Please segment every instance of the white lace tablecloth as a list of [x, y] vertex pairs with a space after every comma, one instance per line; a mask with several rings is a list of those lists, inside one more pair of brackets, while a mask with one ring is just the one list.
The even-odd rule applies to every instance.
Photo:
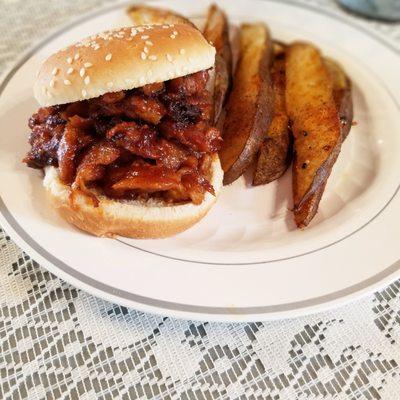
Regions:
[[[339, 309], [307, 317], [264, 323], [234, 324], [200, 323], [144, 314], [98, 299], [67, 284], [44, 269], [18, 248], [4, 232], [0, 231], [0, 399], [184, 399], [253, 399], [274, 400], [297, 399], [400, 399], [400, 280], [382, 291]], [[105, 0], [0, 0], [0, 73], [19, 55], [22, 50], [57, 26], [97, 6], [112, 2]], [[400, 26], [359, 21], [368, 24], [400, 47]], [[332, 0], [302, 0], [343, 14]]]

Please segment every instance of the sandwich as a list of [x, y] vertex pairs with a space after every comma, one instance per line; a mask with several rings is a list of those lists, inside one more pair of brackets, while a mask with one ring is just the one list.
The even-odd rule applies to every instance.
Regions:
[[194, 27], [183, 24], [164, 24], [129, 27], [108, 31], [89, 37], [50, 56], [39, 69], [34, 86], [34, 94], [41, 107], [29, 120], [30, 135], [29, 139], [30, 149], [24, 159], [28, 167], [44, 170], [44, 185], [53, 203], [63, 218], [82, 230], [98, 236], [113, 236], [118, 235], [135, 238], [162, 238], [184, 231], [202, 218], [214, 203], [221, 188], [223, 174], [217, 154], [222, 141], [219, 130], [211, 124], [212, 108], [211, 72], [215, 59], [215, 50]]

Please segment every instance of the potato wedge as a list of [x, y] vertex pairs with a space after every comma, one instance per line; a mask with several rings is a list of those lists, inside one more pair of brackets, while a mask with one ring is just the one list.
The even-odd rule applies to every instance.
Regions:
[[226, 99], [232, 83], [232, 51], [229, 36], [229, 26], [226, 14], [214, 4], [209, 7], [207, 19], [203, 33], [206, 39], [213, 44], [216, 49], [215, 73], [214, 92], [214, 108], [213, 117], [214, 123], [216, 123], [220, 115], [222, 108], [225, 103]]
[[286, 52], [287, 46], [285, 43], [277, 40], [273, 40], [273, 50], [274, 58], [282, 56], [281, 55], [281, 54]]
[[136, 5], [128, 8], [127, 12], [134, 25], [157, 24], [188, 24], [194, 27], [195, 26], [190, 20], [175, 12], [165, 9], [158, 8], [145, 5]]
[[253, 185], [267, 184], [277, 179], [284, 174], [290, 164], [292, 153], [291, 149], [292, 145], [292, 141], [291, 132], [289, 128], [289, 118], [286, 111], [285, 96], [285, 51], [283, 47], [274, 43], [274, 61], [271, 70], [271, 78], [274, 94], [274, 116], [258, 153], [258, 157], [253, 177]]
[[333, 80], [333, 95], [339, 114], [342, 136], [342, 142], [347, 137], [351, 128], [353, 120], [353, 112], [352, 89], [351, 81], [343, 69], [338, 63], [331, 59], [325, 59], [325, 63]]
[[291, 121], [294, 138], [293, 187], [294, 211], [295, 222], [299, 228], [306, 227], [315, 215], [329, 176], [340, 151], [342, 142], [339, 116], [333, 93], [333, 80], [318, 49], [308, 43], [295, 43], [288, 47], [286, 57], [286, 105], [288, 114]]
[[224, 184], [231, 183], [241, 176], [254, 159], [257, 153], [273, 117], [273, 92], [269, 73], [272, 60], [272, 43], [268, 28], [263, 24], [245, 24], [240, 27], [240, 54], [234, 78], [232, 91], [227, 102], [226, 113], [223, 129], [223, 143], [219, 154], [224, 173]]

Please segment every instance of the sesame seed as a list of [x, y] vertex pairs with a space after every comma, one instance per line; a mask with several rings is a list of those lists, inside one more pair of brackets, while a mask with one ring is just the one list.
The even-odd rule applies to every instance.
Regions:
[[71, 84], [70, 80], [66, 79], [64, 80], [64, 84], [68, 86], [68, 85], [72, 85]]
[[141, 38], [142, 39], [144, 40], [149, 39], [149, 36], [147, 35], [142, 35]]
[[55, 81], [52, 79], [49, 84], [51, 88], [54, 88], [55, 85]]
[[169, 26], [167, 25], [163, 25], [162, 28], [165, 29], [169, 28]]
[[67, 63], [70, 64], [72, 64], [72, 58], [70, 57], [67, 58]]
[[131, 29], [130, 37], [131, 36], [133, 37], [136, 36], [138, 32], [137, 31], [136, 29]]
[[178, 35], [178, 33], [176, 30], [174, 31], [173, 32], [174, 35]]
[[182, 55], [185, 54], [185, 49], [181, 48], [183, 49], [180, 49], [179, 53]]
[[149, 40], [147, 40], [146, 39], [145, 44], [149, 46], [153, 46], [153, 42]]
[[108, 53], [105, 58], [106, 61], [110, 61], [112, 57], [112, 54], [110, 53]]
[[110, 88], [112, 88], [114, 84], [114, 83], [110, 81], [110, 82], [107, 83], [107, 87]]
[[169, 24], [169, 27], [174, 27], [176, 25], [172, 24]]
[[145, 85], [146, 84], [146, 80], [143, 76], [141, 77], [140, 78], [139, 82], [141, 85]]
[[141, 59], [144, 60], [148, 57], [147, 56], [145, 52], [141, 52]]
[[173, 57], [168, 53], [167, 52], [166, 57], [169, 62], [172, 62], [173, 61]]
[[87, 93], [88, 92], [84, 89], [83, 88], [81, 92], [83, 97], [86, 97]]
[[78, 60], [80, 56], [78, 52], [76, 55], [75, 53], [74, 60]]
[[157, 56], [155, 55], [150, 55], [148, 58], [153, 61], [156, 61], [157, 60]]
[[144, 28], [140, 27], [139, 27], [137, 28], [136, 28], [138, 32], [143, 33], [144, 32]]
[[85, 85], [88, 85], [90, 82], [90, 77], [88, 76], [86, 76], [84, 80]]
[[93, 64], [89, 62], [85, 62], [84, 65], [85, 68], [89, 68], [92, 67]]
[[93, 46], [94, 51], [95, 50], [97, 50], [101, 47], [97, 44]]
[[69, 69], [68, 67], [67, 74], [69, 75], [73, 73], [74, 70], [71, 66]]
[[173, 34], [171, 34], [170, 37], [171, 39], [175, 39], [177, 37]]
[[79, 72], [79, 74], [82, 78], [84, 76], [86, 71], [85, 72], [85, 68], [82, 67]]
[[147, 55], [149, 53], [149, 49], [145, 46], [143, 50]]
[[56, 76], [59, 71], [59, 70], [56, 66], [54, 69], [53, 67], [52, 74], [54, 76]]

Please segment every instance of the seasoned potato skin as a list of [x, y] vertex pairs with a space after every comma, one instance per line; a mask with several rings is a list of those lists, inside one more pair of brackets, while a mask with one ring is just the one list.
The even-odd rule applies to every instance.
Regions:
[[311, 44], [297, 42], [288, 47], [286, 55], [286, 105], [289, 117], [292, 123], [292, 129], [294, 137], [293, 186], [294, 213], [295, 221], [299, 229], [307, 226], [315, 215], [331, 171], [341, 149], [342, 137], [338, 111], [333, 94], [333, 80], [319, 51]]
[[289, 126], [289, 118], [286, 111], [285, 96], [285, 52], [283, 48], [274, 44], [274, 61], [271, 70], [271, 78], [274, 94], [274, 116], [259, 151], [253, 178], [253, 185], [260, 185], [269, 183], [277, 179], [284, 174], [290, 164], [292, 155], [292, 141], [291, 132]]
[[351, 81], [343, 69], [338, 63], [331, 59], [325, 59], [325, 63], [332, 78], [333, 82], [333, 95], [339, 115], [341, 127], [342, 141], [344, 141], [348, 135], [352, 126], [353, 118], [352, 86]]
[[232, 83], [232, 51], [229, 36], [229, 23], [226, 15], [216, 4], [212, 4], [209, 9], [205, 26], [203, 33], [206, 40], [213, 44], [216, 49], [215, 71], [214, 94], [214, 112], [213, 118], [215, 124], [217, 122], [230, 90]]
[[229, 184], [239, 178], [255, 158], [273, 117], [273, 91], [269, 72], [272, 60], [272, 44], [268, 28], [263, 24], [243, 24], [240, 31], [240, 54], [234, 78], [233, 87], [226, 106], [226, 117], [223, 128], [223, 143], [219, 154], [222, 167], [225, 173], [224, 178], [224, 184]]
[[188, 24], [194, 27], [195, 26], [190, 20], [175, 12], [166, 9], [162, 9], [148, 6], [143, 4], [132, 6], [127, 9], [127, 12], [134, 25], [153, 24]]

